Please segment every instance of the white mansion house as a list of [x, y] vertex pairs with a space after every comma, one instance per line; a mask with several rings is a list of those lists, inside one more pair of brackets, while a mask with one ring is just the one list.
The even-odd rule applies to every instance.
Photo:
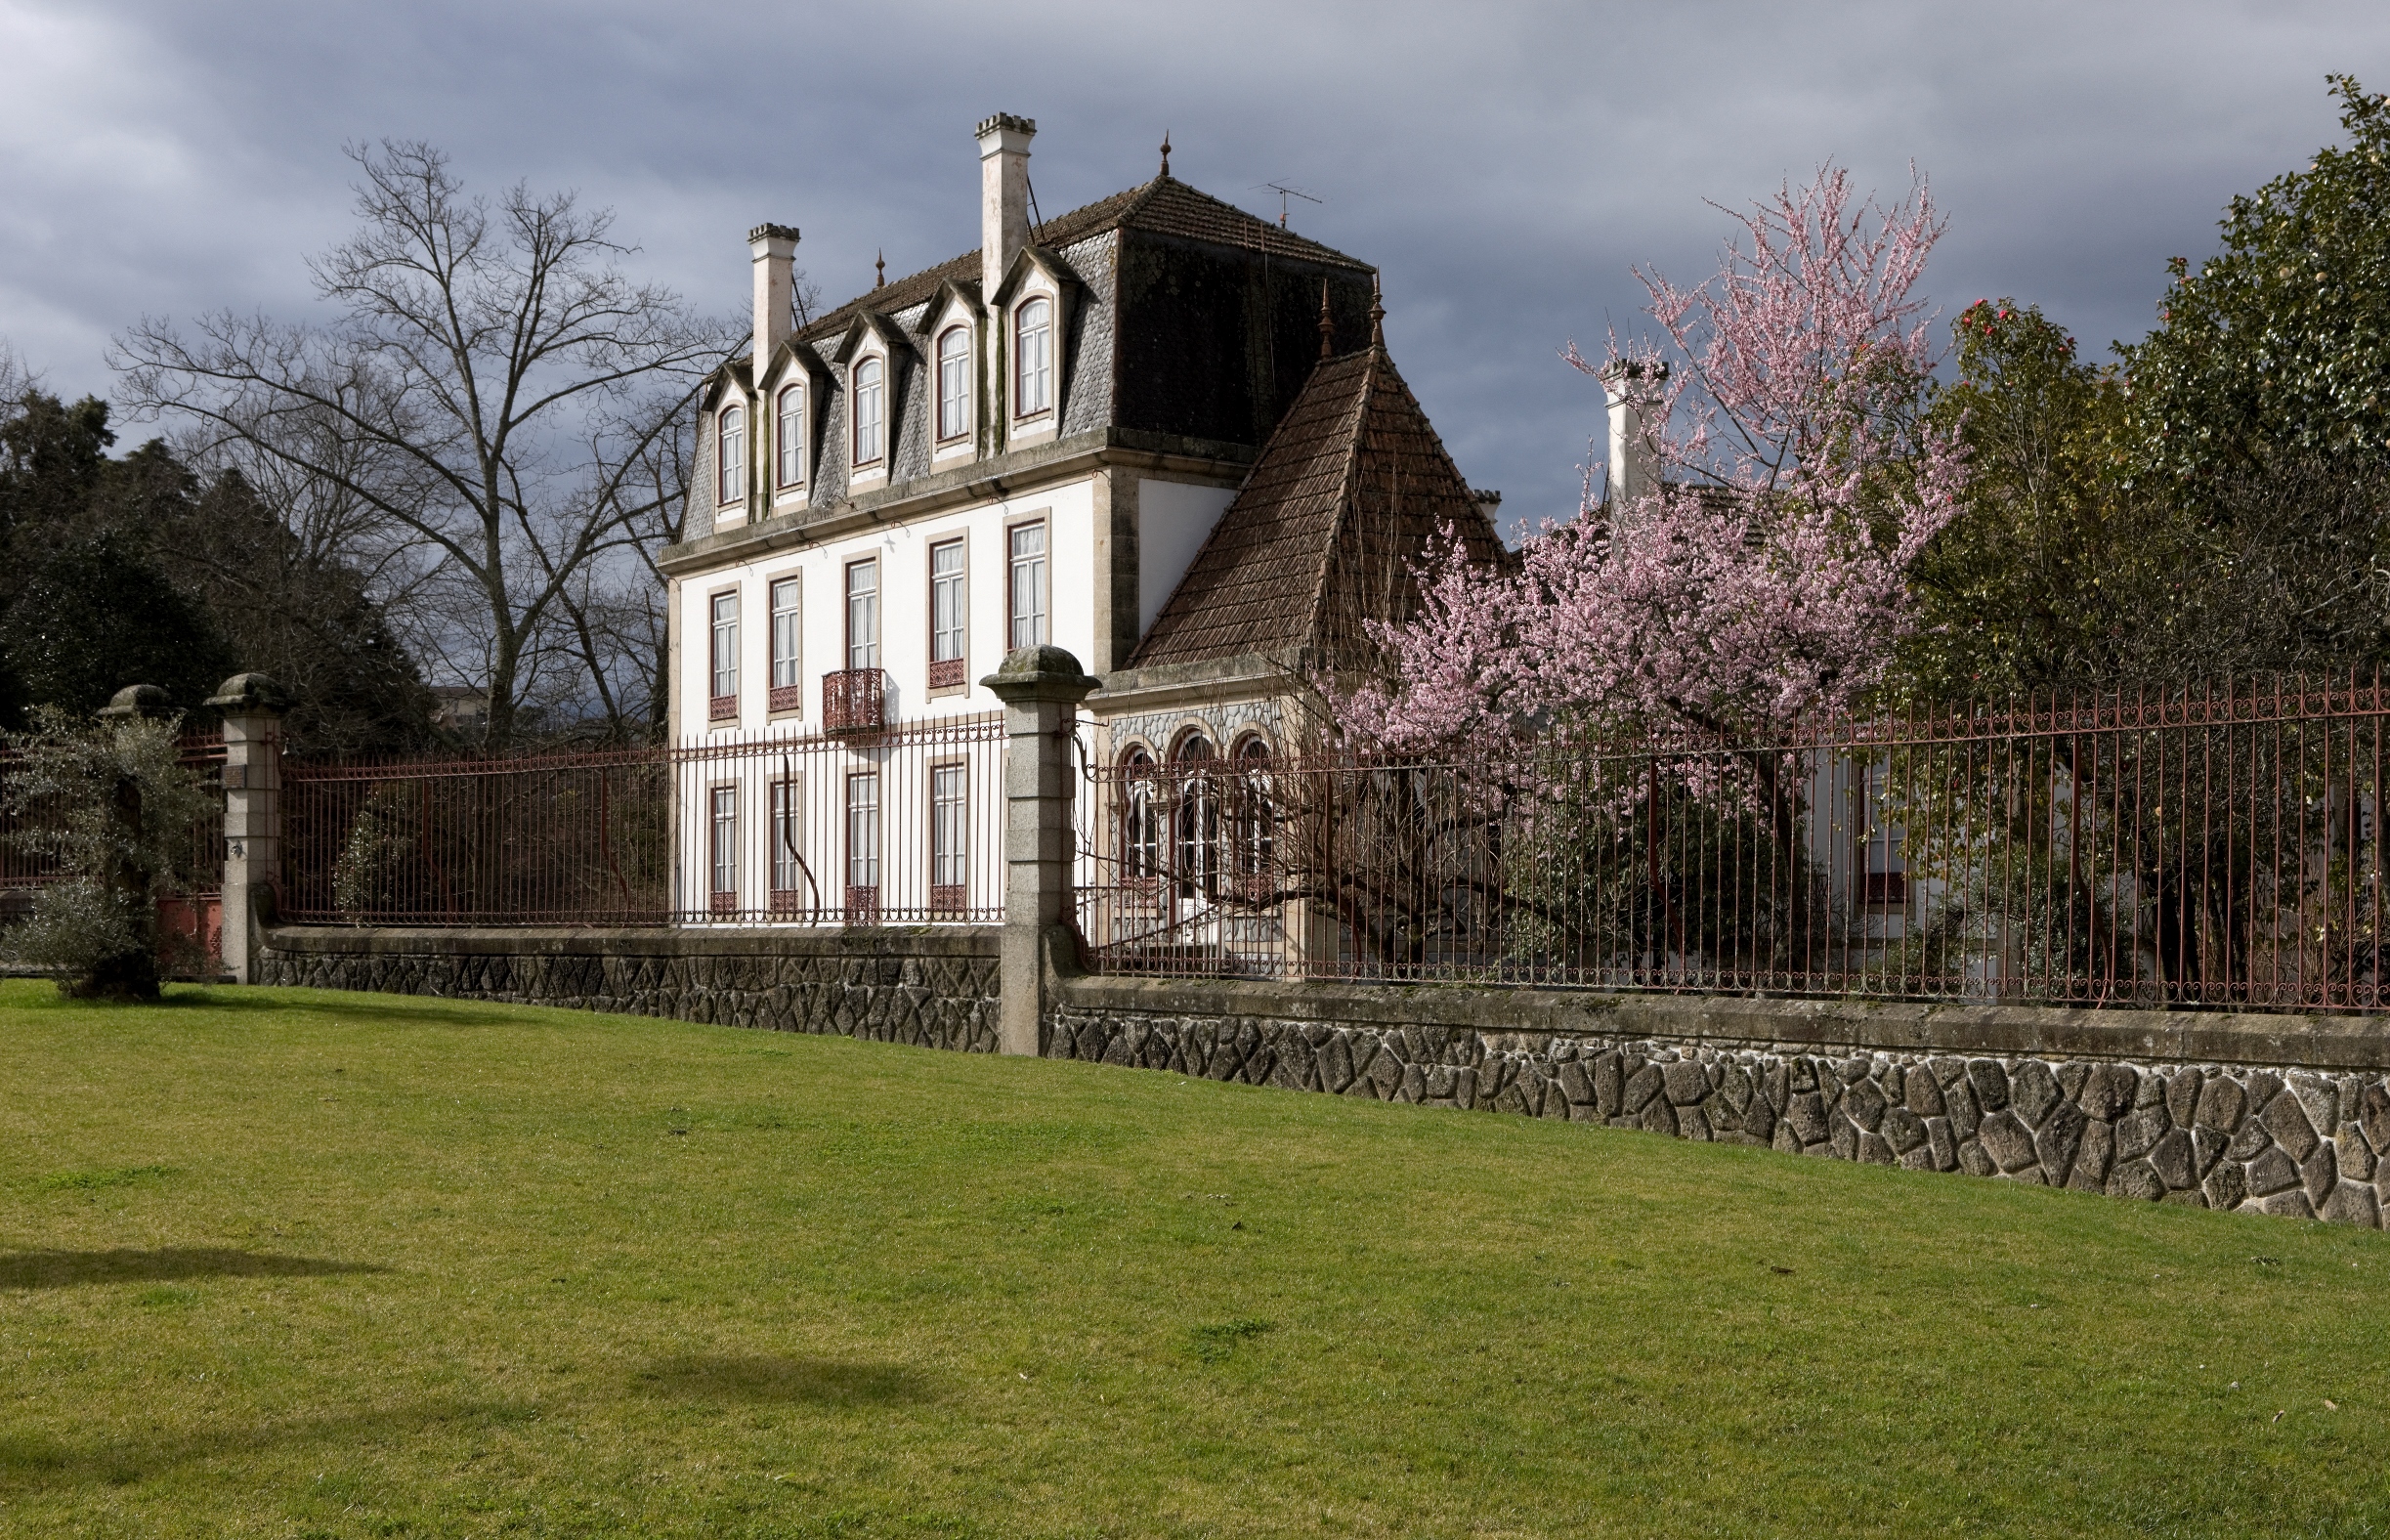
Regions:
[[[796, 230], [769, 224], [753, 230], [753, 349], [717, 371], [701, 398], [701, 461], [680, 542], [665, 553], [672, 643], [672, 741], [688, 748], [856, 735], [994, 711], [998, 702], [977, 682], [1016, 647], [1057, 643], [1105, 683], [1087, 705], [1096, 751], [1110, 759], [1281, 752], [1295, 746], [1288, 684], [1355, 645], [1359, 620], [1400, 616], [1412, 601], [1406, 566], [1448, 524], [1489, 556], [1500, 541], [1383, 348], [1372, 267], [1191, 189], [1163, 170], [1152, 181], [1039, 224], [1030, 217], [1030, 120], [1000, 114], [979, 124], [980, 241], [976, 250], [873, 289], [800, 327], [791, 295]], [[787, 892], [800, 833], [758, 841], [739, 831], [798, 791], [725, 782], [684, 815], [684, 850], [708, 850], [716, 911], [753, 913], [743, 892]], [[840, 792], [806, 791], [825, 807], [813, 869], [836, 863], [847, 890], [877, 891], [879, 781], [858, 768]], [[960, 820], [961, 772], [922, 789], [938, 816]], [[967, 877], [959, 855], [929, 877], [957, 911]]]

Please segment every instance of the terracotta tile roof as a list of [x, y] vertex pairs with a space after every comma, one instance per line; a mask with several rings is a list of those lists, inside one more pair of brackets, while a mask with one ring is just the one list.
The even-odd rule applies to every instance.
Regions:
[[1320, 363], [1129, 663], [1134, 668], [1308, 647], [1348, 658], [1367, 646], [1359, 620], [1406, 619], [1418, 598], [1407, 566], [1431, 550], [1446, 524], [1460, 531], [1473, 559], [1499, 560], [1502, 542], [1383, 346]]
[[[1265, 252], [1270, 255], [1369, 272], [1368, 265], [1201, 192], [1174, 178], [1164, 175], [1139, 187], [1121, 192], [1032, 228], [1032, 240], [1049, 251], [1117, 229], [1129, 229]], [[925, 302], [945, 279], [975, 286], [980, 280], [981, 252], [972, 250], [936, 266], [886, 283], [843, 304], [799, 329], [798, 336], [816, 342], [840, 334], [858, 312], [889, 314]]]

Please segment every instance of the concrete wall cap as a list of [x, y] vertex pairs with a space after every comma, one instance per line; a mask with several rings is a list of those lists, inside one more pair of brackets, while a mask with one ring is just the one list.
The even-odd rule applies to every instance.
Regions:
[[289, 692], [270, 676], [257, 672], [244, 672], [230, 677], [220, 685], [218, 693], [203, 703], [206, 706], [228, 711], [258, 711], [280, 712], [288, 709], [291, 703]]
[[100, 709], [97, 714], [103, 719], [154, 718], [170, 715], [173, 709], [171, 700], [162, 688], [147, 684], [128, 685], [114, 694], [108, 706]]
[[1102, 688], [1102, 681], [1087, 674], [1076, 657], [1064, 648], [1048, 644], [1008, 653], [997, 671], [982, 678], [981, 683], [1003, 699], [1068, 698], [1075, 701]]

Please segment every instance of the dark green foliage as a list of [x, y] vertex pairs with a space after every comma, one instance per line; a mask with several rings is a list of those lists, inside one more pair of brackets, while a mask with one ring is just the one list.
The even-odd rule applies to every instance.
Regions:
[[112, 459], [107, 404], [89, 398], [70, 406], [37, 390], [0, 407], [0, 726], [19, 726], [35, 704], [87, 713], [127, 683], [156, 684], [192, 716], [225, 677], [242, 669], [268, 673], [291, 690], [296, 700], [285, 740], [297, 750], [396, 753], [424, 747], [429, 737], [430, 698], [360, 574], [331, 553], [310, 549], [236, 471], [201, 479], [159, 440]]
[[2340, 462], [2390, 459], [2390, 98], [2366, 93], [2353, 77], [2332, 76], [2348, 144], [2320, 150], [2307, 171], [2284, 174], [2251, 195], [2235, 197], [2222, 224], [2225, 251], [2193, 270], [2184, 258], [2169, 264], [2176, 281], [2160, 307], [2158, 327], [2141, 344], [2120, 348], [2130, 377], [2136, 463], [2186, 496], [2200, 497], [2227, 472], [2269, 467], [2291, 455]]
[[207, 609], [168, 579], [141, 544], [110, 532], [56, 545], [21, 581], [0, 623], [0, 642], [29, 700], [87, 716], [126, 684], [147, 683], [161, 686], [179, 708], [194, 708], [240, 663]]

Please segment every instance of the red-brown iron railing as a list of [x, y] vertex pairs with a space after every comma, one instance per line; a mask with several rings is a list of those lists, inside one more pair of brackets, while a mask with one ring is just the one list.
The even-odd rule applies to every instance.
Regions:
[[1520, 751], [1096, 767], [1082, 804], [1078, 923], [1090, 964], [1104, 972], [1469, 982], [1628, 989], [2287, 1009], [2390, 1009], [2381, 885], [2384, 725], [2390, 706], [2379, 685], [2282, 682], [2022, 706], [2005, 711], [1829, 723], [1750, 745], [1689, 735], [1621, 741], [1551, 736]]
[[825, 672], [822, 683], [824, 731], [833, 735], [875, 734], [885, 726], [885, 676], [881, 669], [871, 667]]
[[284, 855], [280, 913], [293, 922], [459, 925], [684, 923], [901, 923], [995, 921], [1003, 913], [1003, 734], [997, 715], [938, 719], [850, 740], [812, 736], [506, 759], [380, 764], [287, 762], [283, 772]]

